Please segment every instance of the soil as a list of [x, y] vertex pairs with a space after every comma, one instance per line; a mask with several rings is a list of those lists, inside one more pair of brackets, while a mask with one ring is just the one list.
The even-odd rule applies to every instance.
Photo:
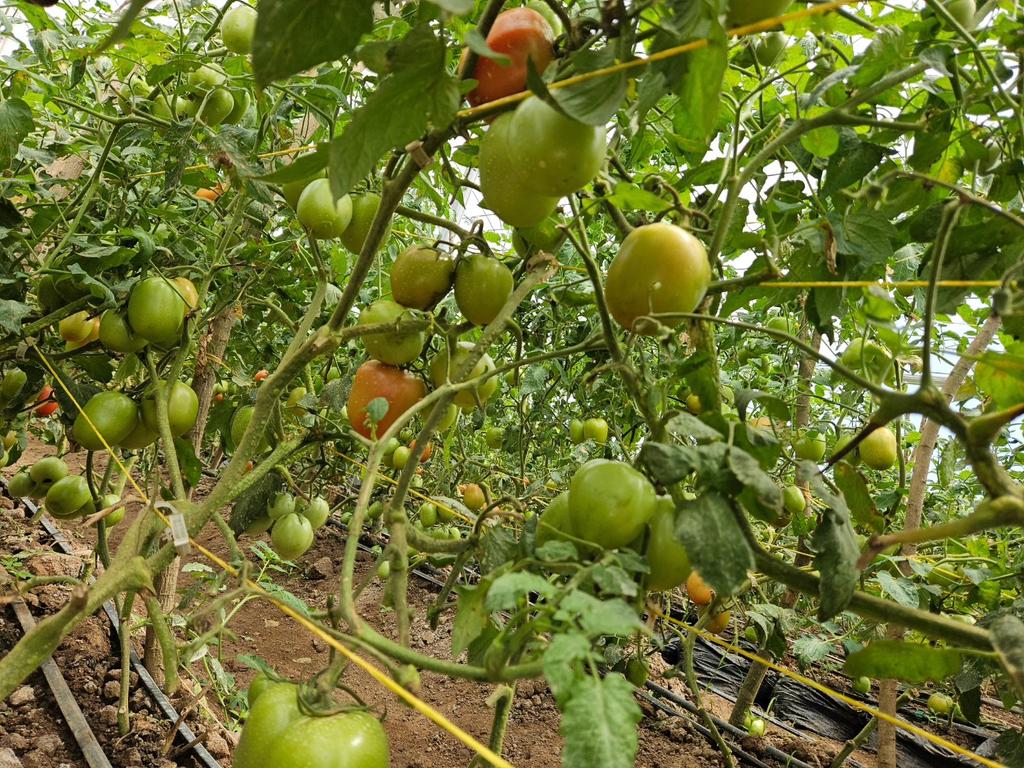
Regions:
[[[329, 649], [268, 603], [251, 599], [236, 612], [220, 643], [182, 675], [183, 689], [173, 700], [179, 711], [189, 710], [188, 722], [223, 766], [231, 766], [230, 749], [236, 741], [242, 693], [257, 672], [238, 659], [242, 654], [264, 659], [283, 677], [306, 680], [327, 664]], [[197, 764], [190, 753], [178, 754], [166, 748], [171, 725], [154, 711], [132, 672], [131, 732], [122, 738], [117, 727], [118, 664], [110, 646], [109, 627], [104, 616], [87, 619], [62, 645], [54, 656], [112, 763], [119, 768], [189, 766]], [[361, 670], [349, 669], [342, 680], [349, 689], [385, 718], [395, 768], [427, 768], [468, 765], [473, 753], [421, 715], [404, 706]], [[28, 681], [35, 699], [22, 705], [0, 704], [0, 766], [6, 748], [11, 749], [25, 768], [60, 768], [84, 765], [39, 673]], [[547, 768], [560, 767], [559, 713], [545, 683], [541, 680], [520, 682], [503, 753], [514, 765]], [[640, 728], [637, 764], [640, 768], [713, 768], [724, 764], [720, 754], [695, 728], [689, 716], [671, 716], [641, 701], [645, 718]], [[28, 527], [20, 509], [0, 511], [0, 559], [18, 553], [17, 563], [35, 575], [79, 575], [83, 562], [91, 561], [93, 531], [63, 522], [60, 527], [76, 547], [76, 557], [57, 556], [41, 526]], [[325, 525], [297, 568], [274, 574], [274, 582], [315, 609], [322, 609], [336, 587], [343, 543], [341, 530]], [[494, 686], [423, 673], [419, 697], [485, 744], [494, 714], [486, 702]], [[798, 736], [769, 724], [765, 739], [744, 738], [741, 746], [770, 764], [774, 763], [763, 749], [767, 743], [815, 766], [826, 766], [842, 745], [807, 733]], [[445, 614], [437, 630], [430, 629], [423, 617], [437, 594], [431, 586], [413, 578], [408, 599], [413, 613], [413, 647], [419, 652], [450, 659], [450, 614]], [[383, 582], [375, 577], [369, 555], [359, 555], [356, 582], [370, 581], [357, 599], [361, 615], [383, 634], [393, 637], [392, 613], [380, 610]], [[63, 605], [70, 588], [49, 584], [34, 590], [26, 599], [37, 619]], [[681, 696], [691, 698], [680, 680], [662, 676], [669, 666], [654, 652], [650, 657], [652, 678]], [[0, 651], [6, 651], [22, 633], [9, 612], [0, 612]], [[200, 535], [200, 544], [226, 556], [224, 541], [211, 525]], [[717, 716], [727, 719], [732, 703], [709, 693], [703, 701]], [[204, 588], [187, 567], [180, 575], [179, 595]], [[34, 442], [18, 464], [29, 464], [54, 449]], [[215, 656], [233, 688], [213, 685]], [[73, 470], [84, 461], [84, 453], [65, 457]], [[859, 751], [853, 757], [862, 764], [873, 764], [873, 756]], [[141, 656], [141, 631], [132, 637]], [[144, 610], [136, 606], [135, 621], [144, 619]], [[113, 530], [112, 543], [116, 542], [124, 523]], [[179, 643], [189, 640], [179, 626]], [[207, 564], [195, 554], [188, 562]], [[16, 468], [3, 470], [8, 478]], [[48, 749], [57, 739], [61, 747]]]

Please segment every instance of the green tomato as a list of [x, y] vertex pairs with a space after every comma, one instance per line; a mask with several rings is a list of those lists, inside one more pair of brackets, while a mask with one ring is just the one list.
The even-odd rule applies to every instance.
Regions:
[[409, 447], [405, 446], [400, 446], [391, 454], [391, 462], [393, 467], [398, 470], [402, 470], [407, 464], [411, 455], [411, 451]]
[[[189, 432], [196, 423], [199, 407], [199, 401], [198, 396], [191, 386], [180, 381], [176, 381], [171, 387], [167, 404], [169, 423], [172, 435], [179, 436]], [[145, 398], [142, 403], [142, 417], [145, 424], [151, 431], [158, 434], [159, 430], [155, 394]]]
[[294, 513], [296, 506], [296, 500], [292, 494], [285, 492], [279, 492], [273, 498], [267, 510], [269, 517], [275, 520]]
[[970, 32], [974, 27], [974, 19], [977, 9], [976, 0], [947, 0], [944, 4], [945, 8], [962, 27]]
[[685, 582], [692, 570], [686, 549], [675, 533], [676, 515], [675, 505], [671, 497], [658, 497], [656, 508], [649, 523], [649, 533], [646, 556], [650, 570], [647, 579], [647, 588], [652, 592], [666, 591], [674, 588]]
[[[626, 237], [608, 270], [605, 286], [606, 299], [610, 313], [621, 326], [638, 333], [653, 333], [645, 326], [633, 327], [638, 318], [652, 314], [693, 312], [703, 299], [711, 280], [711, 271], [705, 248], [698, 239], [685, 230], [672, 224], [661, 222], [635, 228]], [[671, 327], [682, 323], [682, 318], [666, 318], [660, 322]]]
[[387, 560], [383, 560], [377, 565], [376, 574], [380, 579], [385, 580], [390, 576], [390, 562]]
[[502, 447], [504, 439], [504, 430], [499, 427], [489, 427], [485, 432], [485, 440], [489, 448], [494, 450], [498, 450]]
[[827, 444], [824, 436], [816, 434], [806, 434], [798, 439], [794, 444], [794, 453], [798, 459], [812, 461], [816, 463], [821, 461], [825, 454], [827, 449]]
[[[121, 522], [125, 515], [125, 505], [120, 505], [107, 514], [103, 519], [107, 526], [114, 526]], [[99, 509], [106, 509], [119, 504], [121, 500], [120, 496], [116, 494], [106, 494], [99, 499]]]
[[954, 700], [948, 695], [938, 692], [934, 692], [929, 697], [927, 701], [927, 707], [936, 714], [943, 716], [947, 716], [953, 711], [955, 704]]
[[24, 498], [32, 495], [36, 485], [28, 473], [29, 472], [23, 470], [14, 475], [8, 483], [8, 492], [14, 498]]
[[210, 91], [222, 85], [226, 78], [225, 73], [217, 67], [209, 65], [202, 65], [196, 70], [190, 73], [188, 77], [188, 82], [191, 87], [198, 92], [203, 93]]
[[159, 437], [157, 431], [150, 429], [142, 418], [140, 419], [135, 428], [128, 436], [119, 442], [119, 447], [130, 450], [137, 450], [145, 448], [154, 443]]
[[587, 462], [577, 470], [570, 482], [569, 495], [569, 510], [572, 527], [578, 536], [605, 549], [613, 549], [626, 546], [640, 535], [655, 511], [657, 499], [654, 487], [642, 474], [624, 462], [596, 459]]
[[233, 768], [385, 768], [389, 768], [390, 760], [387, 736], [379, 721], [367, 711], [352, 711], [321, 717], [305, 715], [299, 706], [297, 686], [287, 683], [270, 683], [258, 696], [252, 706], [234, 755]]
[[223, 44], [228, 50], [238, 54], [246, 54], [251, 53], [258, 15], [255, 9], [243, 4], [239, 3], [234, 5], [225, 12], [221, 20], [220, 29], [220, 34]]
[[76, 441], [85, 448], [92, 451], [103, 450], [107, 446], [113, 447], [117, 445], [134, 431], [138, 422], [138, 407], [132, 399], [122, 393], [110, 391], [98, 393], [89, 400], [73, 422], [72, 435]]
[[639, 688], [645, 686], [649, 676], [649, 669], [646, 663], [640, 658], [634, 657], [629, 659], [625, 666], [625, 675], [627, 680], [634, 686]]
[[493, 321], [510, 296], [514, 287], [514, 280], [511, 271], [498, 260], [480, 255], [474, 255], [461, 260], [456, 271], [454, 291], [457, 305], [464, 316], [475, 325], [484, 326]]
[[126, 354], [138, 352], [148, 344], [147, 340], [132, 333], [123, 315], [116, 310], [108, 309], [101, 314], [99, 333], [99, 341], [110, 350]]
[[730, 0], [726, 26], [730, 28], [752, 24], [759, 21], [781, 15], [789, 5], [792, 0]]
[[853, 680], [852, 685], [853, 690], [861, 694], [866, 694], [870, 692], [872, 686], [871, 679], [866, 676], [861, 676]]
[[[234, 449], [239, 445], [252, 417], [254, 410], [254, 406], [246, 405], [238, 408], [231, 420], [230, 430], [231, 448]], [[263, 452], [269, 446], [265, 430], [261, 438], [256, 452]]]
[[516, 159], [527, 188], [538, 195], [558, 198], [581, 189], [597, 175], [604, 159], [606, 147], [606, 133], [603, 127], [589, 125], [569, 118], [536, 96], [531, 96], [517, 106], [508, 128], [507, 143], [516, 153]]
[[858, 337], [853, 340], [839, 357], [840, 364], [874, 382], [887, 382], [892, 380], [895, 375], [892, 356], [888, 349], [873, 341]]
[[27, 381], [27, 375], [21, 368], [12, 368], [5, 373], [0, 383], [0, 398], [5, 402], [10, 402], [20, 395]]
[[435, 504], [428, 502], [423, 502], [418, 509], [418, 518], [425, 529], [435, 525], [438, 521], [438, 510]]
[[568, 540], [563, 534], [575, 536], [569, 514], [569, 491], [564, 491], [555, 497], [548, 505], [538, 519], [535, 537], [535, 544], [538, 548], [550, 540]]
[[327, 239], [340, 237], [348, 226], [351, 220], [353, 211], [351, 198], [347, 195], [335, 200], [328, 178], [312, 180], [303, 190], [298, 199], [296, 211], [299, 220], [315, 238]]
[[301, 513], [310, 523], [314, 530], [318, 529], [324, 525], [328, 518], [330, 513], [330, 508], [328, 503], [322, 496], [315, 496], [310, 499], [309, 503], [303, 506]]
[[28, 471], [28, 475], [41, 496], [45, 494], [52, 485], [67, 476], [69, 471], [66, 463], [58, 457], [50, 456], [38, 460]]
[[445, 431], [449, 429], [458, 421], [459, 409], [455, 404], [450, 404], [437, 426], [437, 431]]
[[583, 427], [585, 439], [593, 440], [599, 444], [606, 444], [608, 438], [609, 426], [606, 420], [602, 418], [590, 418], [585, 421]]
[[766, 730], [766, 722], [761, 718], [752, 718], [747, 728], [749, 734], [754, 737], [762, 737]]
[[769, 319], [765, 324], [766, 328], [779, 332], [791, 335], [796, 335], [799, 330], [798, 325], [791, 317], [778, 315]]
[[875, 470], [884, 470], [892, 468], [896, 463], [898, 456], [898, 446], [895, 433], [887, 427], [881, 427], [874, 430], [863, 439], [858, 446], [859, 454], [865, 465]]
[[783, 490], [783, 505], [786, 513], [791, 516], [803, 513], [806, 508], [806, 499], [801, 489], [793, 485], [788, 485]]
[[306, 552], [312, 544], [314, 536], [314, 532], [309, 520], [299, 514], [291, 513], [277, 519], [273, 526], [271, 533], [271, 543], [276, 553], [285, 560], [294, 560]]
[[776, 61], [786, 48], [787, 38], [785, 34], [777, 31], [767, 32], [755, 39], [753, 46], [753, 53], [758, 63], [762, 66], [767, 67], [772, 65]]
[[287, 202], [293, 209], [297, 208], [299, 198], [304, 190], [314, 179], [325, 178], [326, 170], [321, 170], [315, 175], [301, 180], [283, 183], [281, 187], [281, 191]]
[[558, 201], [556, 196], [535, 194], [528, 189], [526, 175], [517, 155], [518, 146], [510, 144], [509, 135], [514, 114], [507, 113], [498, 117], [491, 125], [481, 141], [479, 157], [480, 188], [483, 195], [482, 205], [494, 211], [504, 222], [515, 227], [532, 227], [539, 224], [554, 212]]
[[129, 297], [127, 312], [128, 323], [134, 334], [153, 344], [166, 347], [177, 343], [180, 338], [187, 307], [178, 290], [173, 283], [162, 277], [156, 276], [143, 279], [134, 286]]
[[[365, 336], [361, 337], [368, 354], [375, 359], [387, 364], [399, 366], [410, 363], [420, 355], [426, 342], [426, 333], [421, 330], [405, 330]], [[395, 325], [404, 320], [414, 320], [413, 315], [404, 307], [393, 301], [382, 299], [375, 302], [361, 312], [358, 321], [358, 325], [375, 325], [384, 324]]]
[[202, 106], [197, 115], [198, 119], [205, 124], [212, 127], [222, 124], [235, 108], [235, 101], [230, 91], [222, 87], [217, 87], [204, 98]]
[[[853, 435], [841, 435], [836, 441], [833, 448], [832, 456], [838, 455], [853, 439]], [[860, 461], [859, 446], [844, 456], [843, 461], [855, 467]]]
[[71, 475], [56, 481], [49, 489], [46, 494], [45, 506], [48, 513], [59, 519], [69, 519], [80, 515], [86, 506], [91, 505], [92, 499], [87, 482], [83, 476]]
[[535, 11], [541, 15], [548, 23], [552, 30], [553, 38], [559, 37], [563, 31], [563, 24], [557, 13], [543, 0], [531, 0], [526, 3], [526, 7]]
[[236, 124], [241, 121], [251, 106], [251, 97], [248, 91], [243, 89], [232, 91], [232, 97], [233, 105], [231, 110], [223, 120], [223, 124]]
[[569, 430], [571, 442], [574, 444], [579, 444], [583, 442], [585, 438], [585, 425], [583, 421], [579, 419], [571, 419], [569, 426]]
[[247, 690], [247, 699], [250, 709], [263, 691], [265, 691], [272, 682], [271, 678], [263, 672], [259, 672], [250, 683]]
[[[478, 396], [481, 403], [485, 402], [496, 392], [498, 385], [498, 377], [491, 376], [485, 381], [470, 389], [461, 390], [454, 396], [453, 401], [462, 410], [468, 411], [476, 408]], [[448, 380], [449, 363], [447, 350], [441, 350], [430, 363], [430, 377], [435, 387], [443, 386]], [[489, 355], [485, 353], [476, 363], [466, 380], [476, 379], [495, 369], [495, 364]], [[469, 342], [460, 342], [451, 357], [452, 370], [458, 371], [466, 358], [475, 345]]]
[[[345, 248], [355, 254], [359, 254], [380, 205], [381, 199], [380, 194], [369, 192], [352, 197], [352, 214], [351, 221], [341, 236], [341, 241]], [[383, 239], [387, 239], [390, 223], [386, 231]]]
[[448, 293], [452, 286], [455, 267], [455, 261], [442, 251], [426, 246], [414, 245], [400, 253], [391, 267], [390, 276], [390, 284], [394, 301], [406, 307], [424, 310], [430, 309]]

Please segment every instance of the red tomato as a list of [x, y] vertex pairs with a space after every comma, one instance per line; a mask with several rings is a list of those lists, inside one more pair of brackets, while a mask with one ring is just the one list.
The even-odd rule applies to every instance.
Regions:
[[[430, 460], [434, 449], [432, 442], [428, 442], [423, 451], [419, 459], [419, 463], [425, 463]], [[415, 450], [416, 442], [414, 439], [410, 444], [410, 449]]]
[[524, 6], [505, 11], [498, 15], [487, 37], [487, 44], [495, 52], [507, 56], [512, 62], [506, 66], [494, 60], [482, 57], [477, 60], [472, 77], [479, 82], [477, 87], [467, 95], [469, 103], [474, 106], [486, 103], [526, 89], [527, 60], [531, 58], [538, 73], [542, 73], [554, 58], [553, 38], [554, 32], [546, 19], [536, 11]]
[[53, 395], [53, 391], [52, 387], [44, 384], [35, 401], [44, 403], [35, 409], [35, 414], [42, 417], [46, 417], [51, 415], [58, 410], [59, 404], [55, 401], [50, 401]]
[[254, 382], [259, 383], [263, 382], [269, 375], [269, 373], [266, 369], [262, 369], [254, 375]]
[[348, 418], [356, 431], [369, 439], [373, 434], [367, 421], [368, 407], [373, 400], [383, 397], [388, 403], [388, 409], [384, 416], [376, 425], [376, 432], [379, 436], [395, 422], [397, 418], [426, 395], [426, 387], [421, 379], [399, 368], [371, 360], [360, 366], [354, 377], [347, 405]]

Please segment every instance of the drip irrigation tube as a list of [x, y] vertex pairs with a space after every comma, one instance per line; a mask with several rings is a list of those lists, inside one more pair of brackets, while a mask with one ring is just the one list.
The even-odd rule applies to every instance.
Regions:
[[[209, 752], [181, 716], [142, 663], [133, 648], [130, 653], [130, 662], [149, 698], [156, 704], [167, 720], [173, 724], [186, 749], [190, 749], [198, 761], [204, 768], [221, 768], [220, 764]], [[39, 521], [56, 545], [64, 554], [73, 555], [73, 550], [67, 538], [53, 523], [46, 513], [40, 515]], [[108, 601], [101, 607], [111, 623], [111, 631], [114, 638], [119, 640], [121, 628], [116, 608], [112, 602]], [[23, 505], [31, 517], [35, 515], [41, 510], [27, 498], [14, 501]], [[119, 647], [119, 643], [115, 642], [113, 647]], [[2, 487], [6, 491], [6, 481]]]

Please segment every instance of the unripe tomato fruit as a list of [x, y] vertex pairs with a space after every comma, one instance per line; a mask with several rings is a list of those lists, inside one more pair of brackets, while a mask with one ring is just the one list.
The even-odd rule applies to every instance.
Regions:
[[296, 502], [295, 498], [291, 493], [283, 492], [278, 492], [273, 498], [267, 510], [269, 517], [275, 520], [296, 512]]
[[210, 65], [203, 65], [189, 74], [188, 79], [189, 86], [199, 92], [204, 93], [220, 86], [224, 83], [226, 76], [223, 70], [218, 67]]
[[855, 678], [852, 682], [852, 687], [854, 691], [863, 694], [870, 692], [872, 686], [871, 679], [865, 676]]
[[330, 514], [330, 508], [328, 503], [322, 496], [314, 496], [301, 508], [301, 513], [310, 523], [314, 530], [318, 529], [324, 525]]
[[340, 237], [350, 223], [353, 211], [351, 198], [347, 195], [335, 200], [328, 178], [312, 180], [303, 190], [298, 199], [296, 211], [299, 220], [315, 238], [326, 239]]
[[654, 513], [657, 503], [656, 491], [646, 477], [624, 462], [596, 459], [584, 463], [574, 474], [569, 486], [569, 511], [573, 529], [578, 536], [605, 549], [613, 549], [626, 546], [641, 534]]
[[399, 368], [386, 365], [374, 359], [361, 365], [355, 374], [347, 403], [348, 416], [354, 430], [368, 439], [373, 435], [370, 426], [367, 422], [367, 413], [370, 402], [377, 398], [384, 398], [388, 403], [388, 409], [384, 416], [376, 426], [377, 433], [382, 434], [406, 411], [426, 395], [425, 385], [419, 378]]
[[821, 461], [825, 454], [827, 449], [826, 439], [823, 436], [815, 434], [808, 434], [799, 438], [794, 445], [794, 453], [798, 459], [812, 461], [816, 463]]
[[803, 512], [806, 508], [806, 499], [801, 489], [793, 485], [788, 485], [783, 490], [783, 504], [785, 512], [789, 515], [797, 515]]
[[696, 605], [703, 606], [709, 605], [715, 595], [712, 589], [707, 585], [696, 571], [692, 571], [686, 581], [686, 590], [689, 597]]
[[172, 284], [177, 290], [185, 305], [185, 313], [188, 314], [197, 309], [199, 305], [199, 297], [198, 290], [193, 282], [189, 279], [182, 276], [172, 278]]
[[604, 128], [589, 125], [569, 118], [536, 96], [530, 96], [517, 107], [507, 128], [507, 144], [516, 150], [518, 163], [527, 188], [537, 194], [556, 198], [573, 193], [586, 185], [597, 175], [604, 159], [607, 141]]
[[839, 358], [840, 364], [874, 382], [890, 381], [894, 375], [892, 356], [888, 349], [872, 340], [866, 340], [860, 336], [851, 341]]
[[72, 435], [76, 441], [86, 449], [95, 451], [105, 449], [104, 440], [109, 447], [115, 446], [130, 435], [138, 423], [138, 407], [132, 399], [120, 392], [107, 391], [99, 393], [90, 398], [74, 421]]
[[58, 410], [59, 404], [55, 401], [47, 402], [53, 395], [53, 388], [48, 385], [44, 385], [37, 396], [36, 401], [44, 403], [36, 408], [34, 412], [37, 416], [46, 417], [51, 415]]
[[[853, 439], [853, 435], [842, 435], [835, 442], [831, 456], [837, 456]], [[859, 446], [844, 456], [842, 461], [854, 466], [860, 463]]]
[[281, 191], [285, 199], [292, 208], [296, 210], [301, 194], [305, 189], [314, 179], [325, 178], [326, 170], [321, 170], [316, 174], [308, 178], [290, 182], [286, 182], [281, 185]]
[[[250, 405], [245, 405], [238, 408], [231, 420], [230, 429], [231, 447], [233, 451], [240, 443], [251, 420], [254, 410], [254, 406]], [[265, 430], [258, 443], [257, 451], [262, 452], [268, 447], [268, 443]]]
[[[421, 330], [406, 330], [362, 336], [361, 339], [370, 357], [387, 364], [397, 366], [409, 363], [416, 359], [422, 351], [426, 340], [426, 333]], [[358, 325], [398, 324], [401, 320], [414, 320], [413, 316], [406, 308], [395, 302], [385, 299], [379, 299], [361, 312], [358, 319]]]
[[27, 381], [27, 375], [21, 368], [13, 368], [5, 372], [0, 382], [0, 398], [5, 403], [14, 400], [22, 391]]
[[12, 498], [24, 498], [32, 495], [36, 485], [29, 475], [27, 471], [21, 471], [14, 475], [8, 482], [8, 491]]
[[[380, 195], [372, 192], [352, 196], [352, 216], [340, 239], [345, 248], [355, 254], [360, 252], [380, 205], [381, 199]], [[386, 231], [383, 240], [387, 237]]]
[[654, 513], [649, 523], [649, 534], [646, 555], [650, 570], [647, 576], [647, 588], [654, 592], [670, 590], [684, 582], [690, 574], [692, 570], [685, 547], [678, 538], [675, 531], [676, 512], [673, 500], [669, 497], [659, 497]]
[[92, 499], [87, 482], [84, 477], [74, 475], [65, 477], [55, 482], [49, 489], [46, 494], [45, 506], [48, 513], [59, 519], [67, 519], [75, 517], [81, 514], [84, 508], [91, 506]]
[[293, 512], [277, 519], [271, 531], [271, 542], [274, 550], [282, 559], [293, 560], [305, 553], [313, 543], [314, 533], [309, 520], [302, 516]]
[[599, 444], [606, 444], [609, 430], [609, 426], [606, 420], [602, 418], [589, 418], [584, 423], [584, 435], [586, 439], [593, 440]]
[[143, 279], [133, 287], [128, 301], [127, 316], [129, 326], [136, 335], [158, 346], [167, 346], [176, 343], [180, 337], [186, 309], [186, 305], [174, 284], [162, 277], [156, 276]]
[[436, 506], [432, 503], [428, 502], [423, 502], [418, 509], [418, 516], [421, 523], [425, 528], [433, 527], [438, 521], [438, 511]]
[[548, 541], [565, 539], [564, 533], [575, 537], [569, 513], [569, 491], [563, 491], [550, 502], [538, 519], [535, 536], [535, 544], [538, 548]]
[[787, 40], [786, 36], [783, 32], [774, 31], [765, 33], [756, 38], [753, 43], [753, 52], [757, 61], [761, 66], [768, 67], [776, 61], [785, 49]]
[[391, 462], [393, 467], [398, 470], [402, 470], [407, 464], [411, 454], [411, 450], [405, 446], [400, 446], [392, 453]]
[[504, 430], [499, 427], [489, 427], [485, 433], [485, 441], [489, 448], [496, 451], [502, 447], [504, 438]]
[[472, 106], [483, 104], [526, 89], [527, 59], [531, 59], [537, 72], [542, 74], [554, 57], [553, 41], [556, 34], [545, 17], [533, 9], [522, 7], [504, 11], [497, 16], [486, 38], [488, 48], [509, 58], [511, 62], [499, 62], [482, 56], [478, 58], [471, 76], [478, 82], [476, 88], [468, 94], [467, 99]]
[[[122, 521], [125, 515], [126, 510], [124, 505], [119, 505], [103, 517], [103, 519], [107, 526], [112, 526], [116, 525]], [[121, 500], [117, 494], [106, 494], [99, 499], [99, 509], [106, 509], [119, 504]]]
[[531, 0], [526, 3], [526, 7], [536, 11], [549, 23], [555, 38], [559, 37], [563, 32], [564, 29], [563, 24], [557, 13], [543, 0]]
[[311, 768], [389, 768], [390, 761], [387, 735], [379, 721], [366, 711], [347, 711], [324, 717], [309, 716], [299, 706], [297, 687], [289, 683], [270, 683], [258, 695], [251, 709], [233, 758], [233, 768], [259, 768], [293, 766], [307, 766]]
[[93, 322], [88, 312], [83, 310], [61, 319], [58, 326], [60, 335], [64, 341], [71, 343], [79, 343], [85, 341], [93, 331]]
[[28, 471], [28, 475], [43, 496], [52, 484], [68, 476], [68, 468], [66, 463], [58, 457], [52, 456], [39, 459]]
[[476, 511], [482, 508], [486, 502], [486, 498], [483, 490], [477, 483], [470, 483], [463, 486], [461, 490], [463, 502], [467, 508], [472, 511]]
[[212, 127], [219, 125], [231, 114], [235, 105], [234, 98], [229, 90], [219, 86], [203, 98], [202, 104], [196, 118], [206, 125]]
[[[471, 389], [460, 390], [452, 400], [462, 410], [472, 410], [477, 406], [477, 396], [483, 404], [497, 391], [498, 379], [493, 376]], [[448, 349], [443, 349], [433, 359], [430, 364], [430, 378], [435, 387], [443, 386], [449, 379], [449, 370]], [[455, 351], [451, 356], [451, 370], [457, 373], [474, 345], [469, 342], [459, 342]], [[494, 362], [488, 354], [484, 354], [472, 369], [466, 380], [474, 380], [495, 369]]]
[[686, 407], [689, 412], [694, 415], [699, 415], [702, 411], [702, 405], [699, 395], [692, 393], [686, 397]]
[[456, 270], [454, 288], [456, 302], [463, 315], [475, 325], [484, 326], [492, 322], [507, 300], [514, 287], [513, 275], [509, 269], [498, 260], [480, 255], [472, 255], [462, 260]]
[[248, 111], [251, 104], [251, 97], [247, 90], [241, 89], [231, 91], [233, 106], [231, 111], [223, 120], [223, 124], [236, 124], [241, 121]]
[[305, 398], [308, 392], [307, 388], [303, 386], [296, 386], [290, 391], [286, 402], [284, 408], [289, 414], [295, 418], [301, 418], [306, 412], [305, 408], [301, 405], [301, 401]]
[[569, 424], [570, 439], [573, 444], [581, 444], [585, 438], [585, 425], [583, 421], [579, 419], [572, 419]]
[[156, 441], [159, 436], [156, 430], [150, 429], [143, 419], [140, 419], [135, 428], [127, 437], [120, 441], [119, 447], [131, 450], [135, 450], [144, 448]]
[[[674, 225], [666, 223], [654, 223], [635, 228], [623, 241], [619, 251], [609, 268], [604, 290], [609, 310], [618, 323], [627, 329], [639, 333], [653, 332], [633, 327], [637, 319], [645, 315], [680, 312], [693, 312], [703, 299], [711, 280], [711, 271], [705, 248], [693, 235]], [[667, 318], [659, 321], [672, 328], [683, 320]]]
[[114, 309], [108, 309], [102, 313], [100, 318], [99, 337], [101, 344], [113, 351], [126, 354], [138, 352], [146, 346], [148, 342], [144, 337], [134, 335], [122, 315]]
[[766, 722], [761, 718], [752, 718], [747, 727], [748, 733], [754, 737], [761, 737], [765, 734], [766, 728]]
[[868, 434], [860, 443], [858, 448], [861, 459], [868, 467], [878, 470], [885, 470], [891, 468], [897, 463], [898, 449], [896, 437], [893, 431], [887, 427], [880, 427]]
[[483, 197], [482, 204], [495, 212], [502, 221], [514, 227], [532, 227], [538, 225], [554, 212], [558, 201], [557, 196], [535, 194], [528, 187], [524, 168], [518, 157], [518, 146], [510, 143], [510, 128], [514, 114], [507, 113], [498, 117], [490, 126], [480, 143], [479, 161], [480, 187]]
[[443, 417], [437, 426], [437, 431], [445, 431], [449, 429], [457, 422], [459, 413], [460, 412], [458, 406], [453, 403], [448, 406], [448, 407]]
[[[169, 423], [172, 435], [179, 436], [189, 432], [195, 424], [198, 416], [199, 402], [197, 393], [187, 384], [177, 380], [171, 387], [167, 405], [168, 411]], [[159, 429], [155, 395], [151, 395], [142, 401], [142, 417], [147, 427], [154, 432], [158, 433]]]
[[390, 282], [393, 300], [403, 306], [424, 310], [430, 309], [448, 293], [452, 286], [455, 261], [439, 250], [424, 246], [415, 245], [404, 250], [395, 260], [390, 271]]
[[728, 628], [732, 613], [728, 610], [724, 610], [712, 616], [705, 627], [711, 633], [719, 635], [723, 634]]
[[641, 658], [633, 657], [626, 663], [625, 670], [625, 675], [628, 681], [635, 687], [642, 687], [646, 684], [649, 674], [649, 670], [647, 665]]
[[927, 707], [936, 714], [944, 716], [948, 716], [953, 710], [955, 704], [952, 698], [945, 694], [938, 692], [934, 692], [929, 697], [927, 701]]
[[729, 28], [752, 24], [761, 20], [778, 16], [789, 6], [791, 0], [730, 0], [727, 22]]
[[968, 31], [972, 30], [974, 26], [974, 19], [977, 9], [976, 0], [947, 0], [944, 4], [944, 6], [957, 22]]
[[251, 53], [257, 20], [257, 13], [255, 9], [241, 3], [234, 5], [225, 12], [221, 20], [220, 29], [220, 34], [223, 44], [228, 50], [238, 54], [246, 54]]

